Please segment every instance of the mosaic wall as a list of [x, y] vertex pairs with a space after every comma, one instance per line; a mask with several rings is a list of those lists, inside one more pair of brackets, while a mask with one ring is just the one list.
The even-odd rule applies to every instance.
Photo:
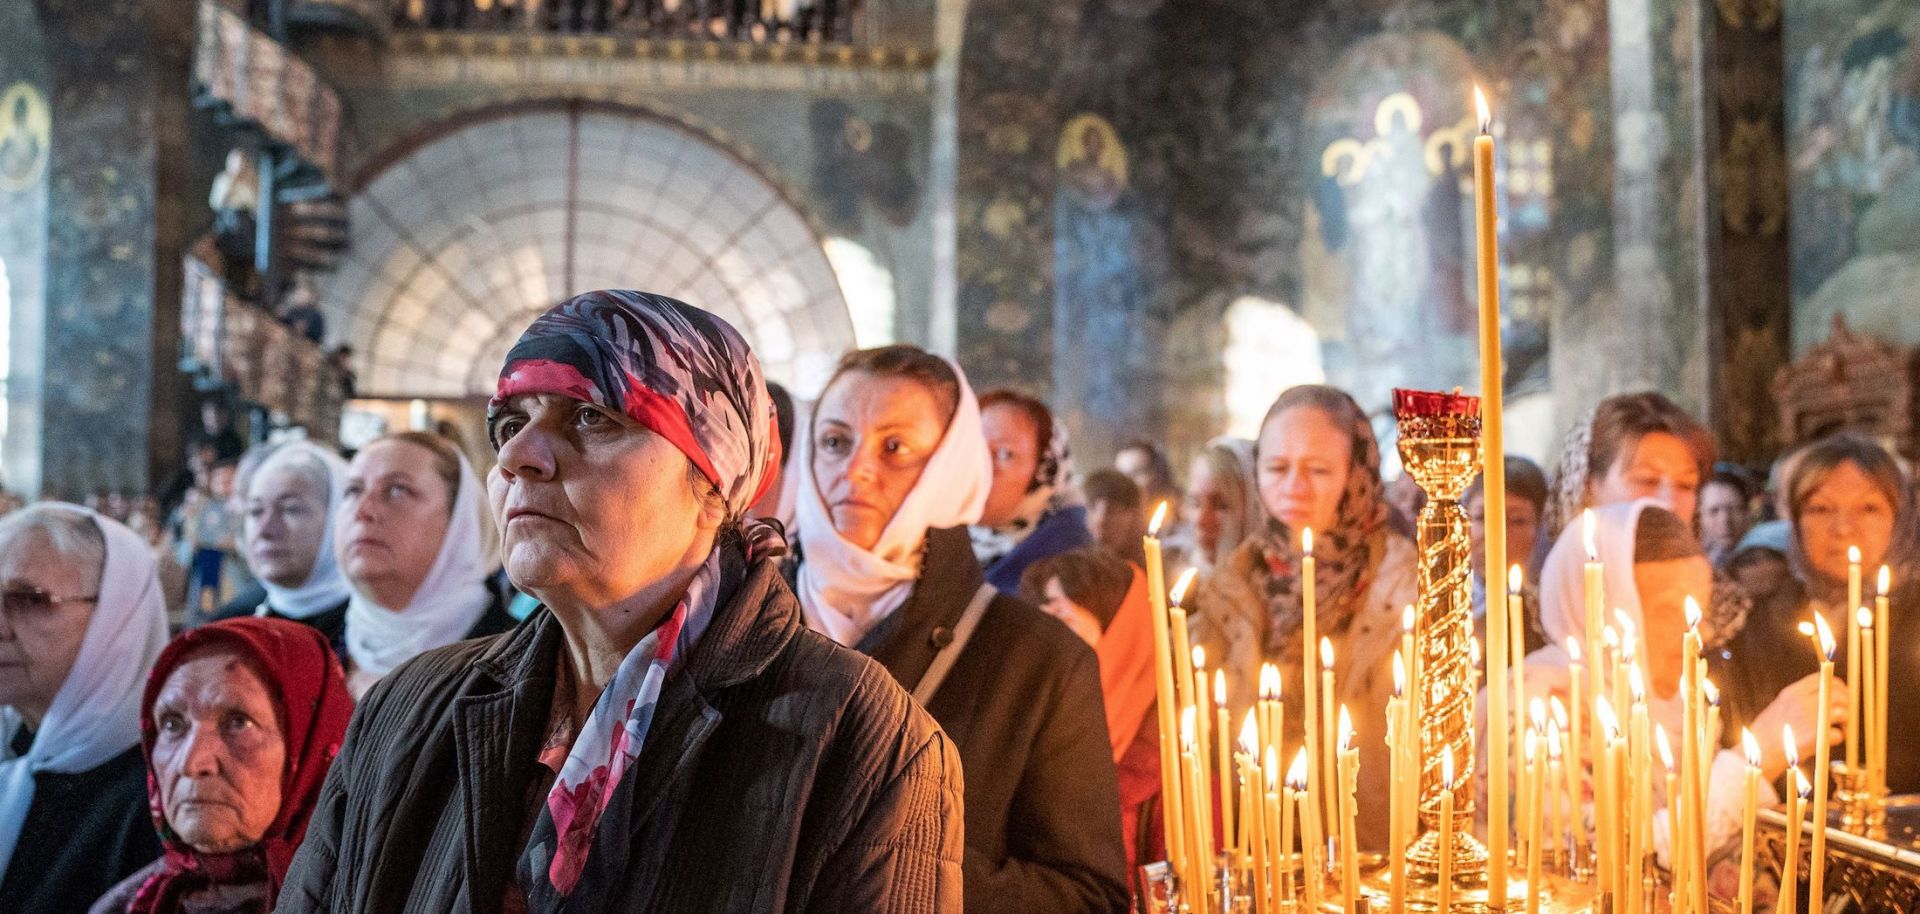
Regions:
[[51, 150], [52, 115], [48, 102], [48, 75], [41, 51], [38, 19], [29, 3], [0, 4], [0, 299], [4, 299], [7, 338], [4, 418], [0, 420], [0, 486], [29, 492], [38, 489], [40, 425], [38, 419], [41, 375], [40, 322], [45, 286], [47, 173]]
[[1911, 290], [1920, 284], [1920, 53], [1920, 8], [1898, 0], [1792, 0], [1786, 7], [1787, 97], [1789, 158], [1792, 184], [1793, 347], [1800, 352], [1825, 338], [1835, 317], [1843, 317], [1854, 328], [1905, 343], [1920, 343], [1920, 327]]

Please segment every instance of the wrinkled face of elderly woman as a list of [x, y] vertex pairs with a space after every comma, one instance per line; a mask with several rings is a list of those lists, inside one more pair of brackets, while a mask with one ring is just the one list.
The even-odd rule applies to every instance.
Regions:
[[294, 588], [304, 584], [314, 568], [329, 523], [327, 481], [324, 468], [295, 461], [276, 461], [258, 470], [249, 483], [245, 501], [243, 535], [249, 568], [259, 577], [276, 586]]
[[726, 514], [719, 493], [672, 443], [626, 416], [593, 404], [553, 394], [522, 394], [503, 403], [493, 428], [498, 457], [487, 482], [494, 515], [500, 524], [505, 567], [515, 585], [557, 608], [575, 605], [596, 609], [616, 605], [705, 560]]
[[104, 559], [104, 545], [69, 543], [65, 549], [45, 529], [17, 527], [0, 538], [0, 680], [0, 704], [16, 708], [35, 726], [46, 712], [73, 667], [95, 609]]
[[150, 709], [156, 731], [152, 757], [162, 808], [170, 828], [188, 845], [204, 853], [227, 853], [258, 843], [279, 813], [286, 766], [285, 742], [276, 699], [253, 665], [232, 651], [214, 648], [195, 652], [172, 670]]
[[828, 387], [816, 408], [813, 429], [812, 468], [816, 485], [839, 535], [861, 549], [872, 549], [919, 479], [920, 474], [942, 442], [952, 411], [927, 385], [913, 379], [849, 370]]
[[1351, 470], [1353, 441], [1349, 432], [1338, 425], [1324, 410], [1310, 406], [1297, 406], [1273, 416], [1262, 426], [1257, 449], [1257, 486], [1267, 512], [1296, 534], [1307, 526], [1319, 531], [1330, 530], [1335, 523]]
[[1886, 492], [1854, 462], [1847, 460], [1834, 466], [1805, 499], [1799, 513], [1799, 536], [1808, 561], [1821, 575], [1834, 580], [1845, 580], [1848, 573], [1848, 547], [1859, 547], [1867, 577], [1883, 562], [1893, 538], [1895, 523], [1895, 505]]

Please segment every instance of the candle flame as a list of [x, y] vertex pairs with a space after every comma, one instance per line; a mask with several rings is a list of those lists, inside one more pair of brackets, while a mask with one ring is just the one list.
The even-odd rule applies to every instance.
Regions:
[[1247, 755], [1257, 757], [1259, 752], [1258, 729], [1254, 711], [1250, 708], [1244, 719], [1239, 738], [1240, 747]]
[[1528, 715], [1534, 727], [1544, 731], [1548, 722], [1546, 705], [1540, 698], [1536, 697], [1529, 702]]
[[1226, 679], [1224, 675], [1224, 670], [1214, 670], [1213, 691], [1216, 705], [1223, 708], [1227, 705], [1226, 690]]
[[1848, 547], [1848, 560], [1850, 565], [1859, 565], [1862, 560], [1862, 555], [1860, 550], [1857, 545]]
[[1509, 594], [1518, 594], [1523, 590], [1524, 574], [1522, 567], [1518, 564], [1510, 565], [1508, 573]]
[[1618, 731], [1618, 719], [1610, 703], [1604, 694], [1595, 697], [1595, 721], [1603, 726], [1606, 730], [1611, 731], [1610, 736]]
[[1182, 709], [1182, 713], [1180, 725], [1180, 736], [1183, 747], [1190, 749], [1195, 741], [1197, 709], [1190, 705]]
[[1548, 754], [1550, 764], [1558, 764], [1562, 754], [1562, 734], [1557, 722], [1549, 722], [1548, 735]]
[[1817, 635], [1820, 652], [1828, 662], [1832, 661], [1837, 648], [1837, 646], [1832, 630], [1821, 614], [1816, 613], [1812, 620]]
[[1631, 616], [1622, 608], [1615, 607], [1614, 612], [1617, 626], [1620, 632], [1623, 643], [1631, 643], [1637, 640], [1636, 635], [1637, 629]]
[[1456, 786], [1454, 758], [1451, 743], [1443, 748], [1442, 763], [1442, 781], [1445, 788], [1451, 790]]
[[1147, 528], [1147, 536], [1152, 537], [1157, 537], [1162, 524], [1166, 518], [1169, 508], [1168, 500], [1162, 500], [1157, 504]]
[[1597, 539], [1597, 521], [1596, 517], [1591, 509], [1585, 509], [1582, 514], [1583, 534], [1583, 541], [1589, 564], [1598, 561], [1596, 537]]
[[1858, 625], [1864, 629], [1871, 629], [1873, 626], [1873, 612], [1867, 606], [1861, 606], [1857, 612], [1857, 617]]
[[1334, 652], [1329, 638], [1322, 637], [1320, 643], [1320, 654], [1323, 670], [1331, 670], [1334, 665]]
[[1260, 675], [1260, 696], [1263, 700], [1278, 701], [1282, 696], [1282, 680], [1278, 667], [1271, 663], [1262, 663]]
[[1628, 676], [1628, 681], [1633, 703], [1639, 704], [1644, 702], [1646, 693], [1644, 676], [1639, 664], [1635, 663], [1629, 667]]
[[1491, 116], [1489, 106], [1485, 96], [1480, 87], [1476, 84], [1474, 88], [1474, 97], [1479, 129], [1483, 134], [1488, 132], [1491, 121]]
[[1350, 715], [1347, 707], [1344, 703], [1339, 706], [1337, 725], [1338, 740], [1337, 744], [1342, 751], [1353, 748], [1354, 731]]
[[1297, 754], [1287, 770], [1286, 781], [1287, 786], [1296, 791], [1304, 790], [1307, 785], [1308, 757], [1304, 746]]
[[1573, 637], [1569, 636], [1566, 642], [1566, 650], [1573, 664], [1578, 664], [1582, 662], [1582, 650], [1579, 641]]
[[1656, 747], [1664, 766], [1670, 774], [1675, 770], [1675, 764], [1671, 746], [1664, 727], [1655, 727], [1654, 732]]
[[1882, 596], [1889, 595], [1891, 587], [1891, 572], [1889, 566], [1883, 564], [1879, 570], [1877, 578], [1877, 593]]
[[1620, 645], [1620, 638], [1617, 629], [1612, 625], [1605, 625], [1602, 630], [1602, 638], [1604, 646], [1609, 649], [1617, 649]]
[[1795, 789], [1799, 798], [1804, 802], [1811, 798], [1814, 787], [1800, 769], [1796, 768], [1793, 771], [1794, 780], [1798, 783]]
[[1784, 753], [1790, 767], [1797, 767], [1800, 760], [1796, 741], [1793, 730], [1790, 724], [1783, 724], [1783, 741]]
[[1197, 574], [1197, 568], [1188, 568], [1179, 576], [1170, 594], [1171, 600], [1174, 606], [1182, 606], [1185, 598]]
[[1558, 696], [1550, 696], [1549, 701], [1551, 712], [1554, 720], [1563, 731], [1568, 728], [1569, 714], [1566, 706]]
[[1408, 604], [1403, 608], [1402, 621], [1403, 632], [1409, 634], [1414, 633], [1416, 619], [1413, 604]]
[[1811, 639], [1815, 636], [1815, 631], [1810, 621], [1801, 621], [1796, 627], [1800, 634]]
[[1748, 728], [1742, 727], [1742, 741], [1746, 759], [1750, 767], [1757, 769], [1761, 766], [1761, 752], [1758, 742]]
[[1404, 659], [1399, 650], [1394, 650], [1392, 668], [1393, 696], [1397, 698], [1405, 694], [1407, 673]]
[[1720, 691], [1710, 677], [1703, 677], [1701, 684], [1702, 691], [1709, 705], [1714, 707], [1718, 707], [1720, 703]]
[[1692, 595], [1687, 595], [1684, 602], [1684, 615], [1689, 629], [1696, 629], [1703, 617], [1702, 609], [1699, 603]]
[[1196, 645], [1191, 648], [1191, 658], [1192, 666], [1196, 669], [1201, 669], [1205, 667], [1206, 656], [1204, 647]]

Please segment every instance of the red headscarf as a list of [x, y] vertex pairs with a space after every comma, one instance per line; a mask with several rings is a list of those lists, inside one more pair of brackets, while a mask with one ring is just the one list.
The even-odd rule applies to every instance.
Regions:
[[[141, 718], [143, 752], [147, 759], [150, 810], [165, 847], [164, 866], [139, 888], [129, 908], [130, 914], [166, 914], [180, 910], [180, 901], [190, 893], [209, 886], [266, 881], [270, 906], [304, 835], [329, 766], [340, 749], [353, 708], [342, 668], [325, 636], [307, 625], [279, 619], [249, 617], [219, 621], [181, 634], [162, 651], [147, 682]], [[177, 838], [166, 821], [152, 756], [158, 730], [151, 710], [171, 672], [196, 651], [209, 646], [234, 650], [253, 664], [274, 698], [280, 713], [287, 765], [283, 778], [280, 810], [259, 843], [244, 850], [219, 854], [201, 853]]]

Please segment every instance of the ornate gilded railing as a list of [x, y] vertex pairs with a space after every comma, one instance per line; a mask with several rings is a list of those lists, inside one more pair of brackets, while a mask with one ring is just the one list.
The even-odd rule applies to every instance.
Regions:
[[392, 0], [392, 27], [397, 30], [442, 30], [499, 33], [587, 34], [656, 39], [700, 39], [761, 44], [811, 43], [846, 44], [859, 40], [860, 0]]
[[330, 184], [334, 184], [341, 156], [342, 104], [336, 91], [320, 79], [313, 67], [268, 35], [252, 26], [244, 15], [215, 0], [201, 0], [192, 73], [197, 104], [212, 109], [237, 124], [260, 130], [266, 140], [289, 149]]

